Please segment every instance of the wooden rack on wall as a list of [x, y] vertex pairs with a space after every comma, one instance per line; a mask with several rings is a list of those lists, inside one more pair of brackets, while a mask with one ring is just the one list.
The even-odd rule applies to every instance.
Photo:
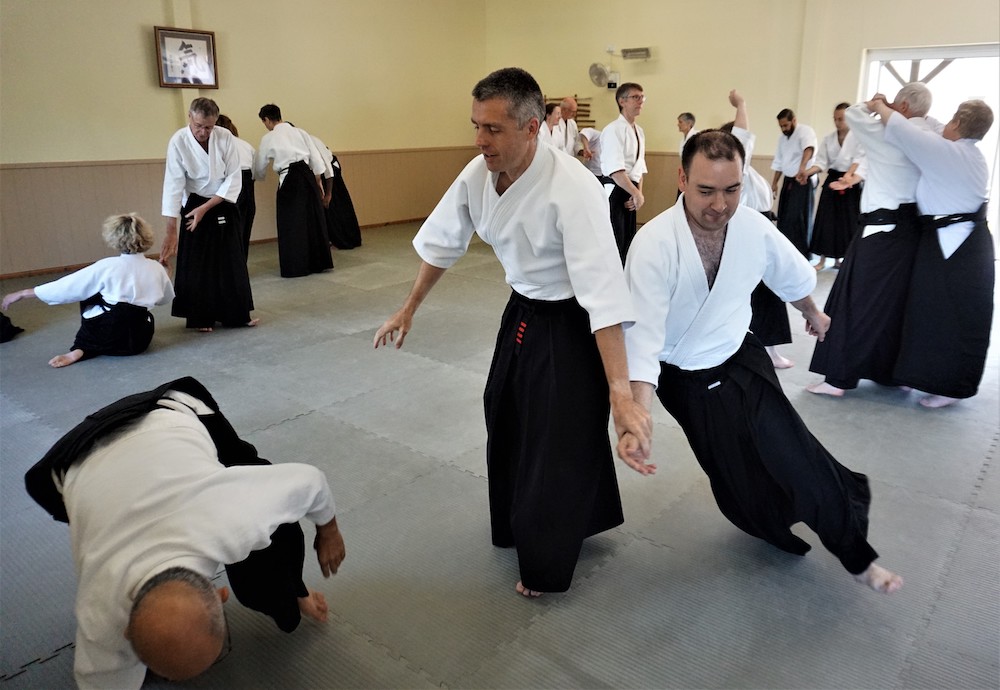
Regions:
[[[596, 124], [591, 115], [591, 107], [592, 97], [581, 98], [575, 95], [571, 96], [577, 101], [578, 109], [577, 115], [575, 119], [580, 130], [586, 127], [595, 127]], [[544, 96], [546, 105], [550, 103], [560, 103], [565, 96], [552, 97]]]

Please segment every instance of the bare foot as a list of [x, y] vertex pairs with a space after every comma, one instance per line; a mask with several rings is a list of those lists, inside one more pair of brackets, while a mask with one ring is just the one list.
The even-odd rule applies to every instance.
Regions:
[[908, 393], [913, 391], [914, 390], [911, 386], [901, 385], [897, 388], [901, 391], [906, 392]]
[[937, 395], [929, 395], [919, 400], [919, 404], [927, 408], [939, 408], [948, 406], [958, 401], [960, 399]]
[[260, 321], [260, 319], [259, 318], [255, 318], [245, 324], [246, 327], [254, 327], [258, 325]]
[[521, 581], [518, 581], [516, 585], [516, 591], [526, 597], [532, 598], [536, 598], [541, 596], [543, 592], [531, 590], [525, 587], [524, 586]]
[[842, 265], [843, 262], [841, 260], [837, 260], [832, 267], [834, 269], [840, 269]]
[[203, 328], [199, 328], [198, 331], [202, 333], [211, 333], [215, 330], [211, 327], [205, 327]]
[[845, 393], [844, 389], [841, 389], [831, 385], [823, 381], [806, 387], [806, 390], [812, 393], [834, 397], [843, 397]]
[[894, 593], [901, 589], [903, 585], [903, 579], [894, 573], [872, 562], [865, 571], [854, 576], [856, 580], [876, 591], [881, 593], [890, 594]]
[[298, 598], [298, 604], [301, 614], [314, 620], [321, 622], [327, 622], [328, 618], [328, 606], [323, 594], [310, 589], [307, 597], [302, 597]]
[[785, 357], [778, 352], [776, 346], [767, 346], [765, 348], [770, 358], [775, 369], [787, 369], [795, 366], [795, 362]]
[[83, 357], [84, 353], [81, 349], [76, 349], [62, 355], [58, 355], [49, 360], [49, 365], [55, 368], [62, 368], [73, 364], [80, 360]]

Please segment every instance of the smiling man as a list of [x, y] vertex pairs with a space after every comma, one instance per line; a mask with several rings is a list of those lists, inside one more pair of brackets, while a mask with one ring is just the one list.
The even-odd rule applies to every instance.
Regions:
[[655, 472], [648, 459], [651, 422], [648, 412], [633, 401], [626, 366], [623, 331], [633, 320], [631, 304], [610, 227], [607, 202], [600, 184], [580, 163], [549, 146], [537, 146], [536, 138], [545, 107], [540, 89], [532, 75], [518, 68], [505, 68], [488, 75], [473, 88], [472, 121], [480, 154], [464, 168], [412, 241], [422, 261], [416, 281], [403, 306], [379, 328], [373, 340], [376, 348], [392, 342], [399, 348], [412, 327], [414, 313], [437, 281], [466, 251], [474, 232], [494, 249], [513, 291], [503, 317], [484, 397], [488, 437], [487, 458], [493, 545], [517, 549], [521, 578], [515, 590], [526, 597], [569, 589], [583, 539], [622, 524], [623, 516], [607, 429], [610, 410], [619, 436], [637, 437], [631, 454], [624, 454], [619, 441], [619, 457], [643, 475]]
[[712, 129], [698, 133], [685, 147], [679, 178], [683, 194], [677, 204], [645, 225], [629, 252], [626, 273], [636, 312], [636, 324], [625, 333], [634, 398], [649, 409], [654, 390], [665, 408], [680, 424], [709, 480], [721, 512], [738, 528], [792, 554], [804, 555], [811, 547], [788, 529], [800, 520], [816, 531], [822, 542], [858, 580], [883, 593], [901, 588], [901, 578], [873, 563], [878, 555], [867, 542], [869, 492], [867, 478], [840, 465], [808, 430], [783, 393], [768, 354], [748, 328], [751, 317], [750, 296], [760, 281], [804, 314], [807, 332], [823, 339], [830, 319], [818, 309], [809, 295], [817, 282], [815, 272], [799, 251], [760, 214], [740, 204], [744, 155], [742, 145], [730, 134]]

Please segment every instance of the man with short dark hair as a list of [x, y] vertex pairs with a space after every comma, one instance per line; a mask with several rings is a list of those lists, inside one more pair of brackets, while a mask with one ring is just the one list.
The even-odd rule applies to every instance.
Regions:
[[282, 277], [299, 277], [332, 269], [333, 264], [327, 232], [323, 202], [326, 193], [321, 179], [330, 164], [319, 151], [308, 133], [282, 120], [280, 108], [273, 104], [267, 104], [260, 109], [259, 116], [268, 133], [261, 139], [255, 164], [254, 179], [264, 179], [270, 161], [279, 177], [276, 205], [276, 219], [280, 273]]
[[778, 182], [785, 178], [778, 201], [777, 227], [805, 257], [809, 257], [809, 234], [813, 205], [813, 190], [812, 177], [806, 173], [813, 163], [817, 142], [816, 134], [810, 126], [798, 123], [793, 110], [785, 108], [778, 113], [777, 118], [781, 134], [771, 167], [774, 172], [772, 183], [772, 194], [778, 196]]
[[740, 204], [744, 159], [743, 147], [733, 135], [711, 129], [697, 134], [685, 147], [680, 174], [681, 201], [645, 225], [629, 252], [626, 273], [636, 312], [636, 324], [625, 333], [634, 398], [649, 408], [654, 392], [682, 428], [709, 480], [720, 510], [735, 526], [789, 553], [804, 555], [811, 547], [789, 530], [793, 523], [804, 522], [818, 534], [822, 542], [859, 581], [883, 593], [897, 591], [902, 579], [874, 563], [877, 555], [867, 541], [869, 491], [867, 479], [839, 464], [808, 430], [783, 393], [770, 360], [755, 336], [747, 330], [751, 317], [750, 295], [760, 281], [804, 314], [807, 332], [823, 339], [830, 319], [817, 308], [810, 296], [817, 276], [805, 258], [760, 214]]
[[637, 231], [637, 212], [645, 202], [642, 190], [643, 176], [646, 172], [644, 131], [635, 121], [640, 114], [646, 97], [640, 84], [627, 82], [617, 88], [616, 99], [620, 115], [616, 120], [608, 124], [601, 132], [601, 160], [605, 189], [609, 195], [610, 218], [621, 260], [623, 264], [630, 244]]
[[324, 577], [336, 572], [345, 554], [336, 520], [334, 503], [324, 474], [315, 467], [294, 463], [273, 465], [258, 456], [255, 448], [238, 437], [208, 391], [195, 379], [186, 377], [122, 399], [92, 414], [63, 437], [24, 477], [28, 493], [57, 520], [69, 523], [71, 544], [79, 582], [76, 603], [77, 632], [74, 671], [80, 689], [141, 687], [147, 667], [167, 679], [182, 680], [202, 673], [220, 655], [226, 633], [221, 604], [228, 598], [228, 589], [215, 590], [210, 580], [224, 563], [231, 587], [242, 604], [271, 616], [284, 632], [295, 630], [302, 614], [322, 622], [328, 617], [324, 596], [307, 588], [301, 579], [305, 548], [298, 520], [305, 518], [317, 525], [314, 545]]
[[631, 454], [618, 453], [627, 464], [645, 475], [656, 470], [644, 461], [649, 452], [650, 418], [633, 400], [628, 381], [622, 331], [632, 321], [630, 301], [611, 232], [606, 199], [595, 177], [576, 161], [550, 146], [537, 145], [537, 133], [545, 108], [536, 80], [523, 69], [507, 68], [491, 73], [473, 88], [472, 119], [481, 154], [467, 165], [415, 236], [413, 243], [422, 260], [415, 283], [402, 307], [379, 328], [372, 343], [377, 348], [392, 342], [399, 348], [412, 327], [415, 312], [437, 281], [465, 253], [474, 232], [491, 245], [505, 270], [512, 293], [503, 316], [484, 397], [488, 438], [487, 460], [493, 545], [517, 549], [521, 577], [514, 589], [528, 598], [569, 589], [583, 539], [622, 524], [623, 516], [607, 429], [610, 410], [620, 439], [628, 431], [636, 440]]
[[[239, 213], [235, 205], [242, 188], [242, 177], [235, 137], [225, 128], [215, 127], [219, 114], [218, 104], [207, 98], [197, 98], [192, 101], [188, 114], [188, 126], [177, 131], [168, 142], [162, 197], [162, 213], [166, 220], [166, 233], [160, 252], [160, 262], [169, 268], [169, 260], [176, 254], [177, 258], [174, 278], [175, 296], [172, 306], [172, 315], [186, 318], [186, 326], [210, 333], [218, 322], [225, 327], [256, 326], [259, 320], [250, 318], [253, 302], [244, 252]], [[178, 216], [183, 217], [184, 231], [178, 232]]]

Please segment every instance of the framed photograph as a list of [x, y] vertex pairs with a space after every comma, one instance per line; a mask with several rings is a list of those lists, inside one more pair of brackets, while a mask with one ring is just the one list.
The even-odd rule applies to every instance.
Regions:
[[214, 32], [162, 27], [154, 27], [159, 71], [159, 82], [161, 87], [219, 89]]

